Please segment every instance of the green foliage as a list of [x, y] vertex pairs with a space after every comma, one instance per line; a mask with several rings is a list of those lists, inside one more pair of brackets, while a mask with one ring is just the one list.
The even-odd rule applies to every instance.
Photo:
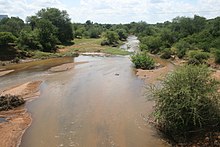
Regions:
[[122, 41], [127, 39], [128, 35], [125, 29], [117, 29], [116, 31], [118, 34], [120, 40], [122, 40]]
[[49, 52], [55, 50], [56, 50], [56, 45], [58, 41], [58, 39], [56, 35], [57, 31], [57, 28], [48, 20], [44, 19], [40, 19], [37, 23], [37, 26], [39, 34], [39, 41], [42, 46], [43, 50], [44, 51]]
[[56, 36], [62, 44], [63, 43], [68, 42], [72, 40], [73, 38], [73, 32], [72, 27], [69, 16], [65, 10], [61, 11], [59, 9], [55, 8], [45, 8], [47, 9], [42, 9], [37, 13], [37, 17], [43, 19], [50, 21], [57, 29], [57, 34]]
[[17, 43], [19, 48], [27, 50], [29, 49], [33, 49], [36, 50], [34, 49], [42, 50], [42, 46], [39, 39], [39, 31], [40, 30], [36, 29], [32, 31], [27, 29], [28, 30], [22, 30], [18, 39]]
[[171, 56], [173, 53], [171, 49], [169, 48], [165, 48], [162, 52], [161, 56], [160, 57], [164, 59], [168, 59], [172, 57]]
[[148, 46], [146, 44], [142, 43], [140, 43], [139, 47], [141, 51], [147, 51], [148, 50]]
[[146, 54], [148, 53], [145, 52], [139, 52], [141, 53], [136, 53], [136, 54], [131, 56], [131, 60], [134, 64], [136, 68], [147, 69], [153, 69], [155, 67], [155, 63], [153, 59], [153, 58]]
[[16, 40], [16, 38], [12, 33], [8, 32], [0, 32], [0, 46], [5, 46], [9, 44], [7, 43], [14, 43]]
[[210, 56], [210, 54], [206, 52], [203, 52], [199, 50], [198, 51], [196, 50], [192, 50], [194, 51], [190, 51], [189, 54], [189, 59], [188, 63], [191, 64], [195, 64], [196, 65], [205, 63], [205, 62]]
[[188, 51], [190, 47], [189, 43], [186, 42], [186, 41], [180, 40], [182, 41], [177, 42], [175, 45], [177, 49], [176, 52], [177, 52], [177, 56], [180, 58], [182, 58], [186, 55], [187, 49]]
[[216, 63], [220, 63], [220, 50], [215, 50], [214, 54], [215, 56], [215, 61]]
[[180, 67], [176, 70], [167, 76], [163, 82], [162, 80], [162, 87], [160, 88], [154, 89], [153, 94], [156, 102], [154, 116], [158, 126], [161, 130], [163, 132], [168, 135], [176, 141], [181, 141], [196, 132], [197, 134], [207, 127], [214, 126], [219, 124], [220, 116], [219, 93], [217, 92], [219, 83], [212, 79], [210, 75], [211, 74], [207, 67], [203, 65], [198, 66], [192, 65], [187, 65], [183, 67]]
[[116, 32], [112, 31], [107, 31], [104, 35], [104, 36], [110, 45], [113, 45], [118, 44], [119, 38], [118, 34]]
[[14, 36], [18, 37], [20, 32], [24, 27], [25, 25], [23, 20], [17, 17], [13, 17], [9, 18], [5, 18], [0, 21], [0, 32], [11, 32]]
[[145, 37], [140, 40], [142, 45], [147, 46], [148, 51], [150, 51], [151, 53], [155, 53], [154, 54], [159, 52], [160, 50], [161, 45], [162, 47], [162, 42], [160, 37], [158, 36], [148, 36], [150, 37]]

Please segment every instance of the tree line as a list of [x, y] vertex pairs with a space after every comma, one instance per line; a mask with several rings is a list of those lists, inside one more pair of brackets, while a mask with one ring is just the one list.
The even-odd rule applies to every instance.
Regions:
[[[67, 12], [63, 10], [62, 11], [56, 8], [48, 8], [39, 10], [35, 15], [26, 17], [26, 22], [17, 17], [5, 18], [0, 21], [0, 46], [8, 45], [10, 43], [14, 43], [19, 49], [28, 50], [39, 50], [49, 52], [56, 51], [57, 45], [69, 43], [75, 38], [103, 38], [101, 45], [106, 45], [117, 46], [120, 40], [125, 41], [129, 34], [133, 34], [139, 37], [140, 43], [140, 49], [143, 51], [148, 51], [155, 54], [160, 54], [162, 58], [169, 58], [173, 55], [182, 58], [192, 58], [191, 63], [196, 63], [203, 62], [209, 56], [209, 52], [215, 54], [217, 62], [220, 62], [220, 16], [213, 19], [207, 19], [204, 17], [195, 15], [193, 18], [187, 17], [176, 17], [171, 21], [167, 21], [163, 23], [151, 24], [142, 21], [140, 22], [132, 22], [128, 24], [105, 24], [93, 23], [90, 19], [84, 23], [72, 23]], [[190, 52], [195, 51], [194, 54]]]
[[25, 49], [35, 49], [45, 51], [52, 51], [56, 49], [56, 44], [59, 44], [67, 42], [72, 40], [73, 39], [73, 35], [72, 26], [69, 16], [66, 11], [60, 11], [59, 9], [53, 8], [46, 8], [48, 9], [43, 9], [37, 12], [36, 15], [32, 16], [26, 18], [26, 23], [21, 19], [17, 17], [5, 18], [0, 21], [0, 41], [1, 45], [6, 45], [9, 43], [16, 43], [18, 47], [18, 48]]
[[[171, 22], [167, 21], [163, 23], [152, 24], [148, 24], [145, 22], [133, 23], [129, 24], [130, 31], [138, 36], [140, 41], [140, 49], [143, 51], [148, 51], [155, 54], [160, 54], [162, 58], [170, 58], [172, 54], [181, 58], [187, 57], [191, 59], [192, 56], [189, 55], [192, 51], [197, 53], [192, 53], [203, 57], [198, 58], [207, 58], [207, 53], [211, 53], [215, 54], [217, 63], [220, 61], [220, 16], [213, 19], [207, 19], [203, 17], [195, 15], [193, 18], [187, 17], [178, 17], [174, 18]], [[193, 62], [200, 62], [196, 58], [192, 58]]]
[[128, 34], [128, 30], [124, 25], [120, 25], [102, 24], [94, 23], [89, 20], [84, 23], [71, 23], [71, 19], [66, 11], [62, 11], [56, 8], [45, 8], [47, 9], [42, 9], [36, 13], [36, 15], [26, 17], [26, 23], [18, 17], [4, 18], [0, 21], [0, 46], [6, 46], [10, 44], [15, 44], [19, 49], [26, 50], [39, 50], [47, 52], [53, 52], [57, 50], [57, 45], [70, 43], [74, 38], [99, 38], [104, 37], [102, 45], [117, 45], [119, 40], [126, 40]]

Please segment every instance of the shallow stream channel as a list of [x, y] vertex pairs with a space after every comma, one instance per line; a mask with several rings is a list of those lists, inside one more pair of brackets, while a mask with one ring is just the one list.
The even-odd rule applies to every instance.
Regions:
[[[145, 87], [146, 85], [143, 80], [137, 77], [129, 57], [116, 56], [112, 57], [84, 56], [80, 56], [74, 59], [70, 58], [52, 59], [46, 60], [41, 63], [25, 65], [21, 66], [25, 69], [0, 77], [0, 89], [10, 86], [34, 80], [43, 80], [40, 89], [40, 97], [26, 104], [27, 109], [31, 114], [33, 121], [31, 125], [23, 135], [20, 147], [109, 147], [161, 147], [168, 146], [160, 138], [154, 128], [147, 123], [146, 118], [152, 111], [153, 102], [147, 101], [145, 93], [146, 91]], [[86, 63], [76, 65], [73, 69], [61, 72], [51, 72], [47, 70], [51, 67], [70, 62], [84, 62]], [[133, 37], [129, 42], [133, 42], [137, 45], [129, 45], [129, 50], [134, 50], [138, 47], [137, 38]]]

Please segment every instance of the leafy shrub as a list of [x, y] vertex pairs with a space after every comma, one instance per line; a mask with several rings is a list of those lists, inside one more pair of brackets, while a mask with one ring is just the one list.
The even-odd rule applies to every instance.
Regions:
[[148, 50], [148, 46], [146, 44], [140, 43], [140, 46], [139, 47], [141, 51], [147, 51]]
[[196, 65], [205, 63], [205, 59], [206, 61], [210, 56], [210, 54], [206, 52], [198, 51], [194, 51], [196, 50], [189, 52], [189, 59], [188, 64], [195, 64]]
[[215, 56], [215, 61], [216, 63], [220, 63], [220, 50], [217, 50], [214, 52]]
[[189, 43], [185, 41], [181, 40], [182, 41], [177, 42], [175, 45], [177, 49], [177, 55], [179, 58], [183, 58], [186, 54], [187, 51], [190, 47]]
[[167, 48], [163, 50], [161, 56], [160, 57], [164, 59], [168, 59], [171, 58], [172, 52], [173, 51], [169, 48]]
[[153, 69], [155, 67], [155, 63], [153, 59], [153, 57], [152, 59], [149, 55], [148, 56], [146, 52], [141, 52], [139, 53], [134, 54], [136, 55], [131, 56], [131, 60], [134, 64], [136, 68], [147, 69]]
[[117, 33], [118, 32], [112, 31], [107, 31], [104, 35], [104, 36], [110, 45], [111, 44], [117, 44], [118, 40], [119, 42], [119, 37]]
[[147, 39], [145, 43], [148, 47], [148, 49], [151, 53], [155, 54], [159, 52], [160, 50], [161, 45], [162, 47], [162, 42], [160, 37], [156, 36], [150, 36], [148, 37], [147, 38]]
[[109, 42], [107, 40], [103, 40], [101, 43], [101, 46], [109, 45]]
[[14, 43], [16, 39], [16, 38], [12, 33], [8, 32], [0, 32], [0, 45], [4, 46], [7, 45], [9, 44], [7, 43]]
[[36, 29], [32, 31], [28, 30], [23, 30], [20, 32], [20, 36], [18, 38], [17, 43], [19, 48], [26, 50], [31, 49], [35, 49], [42, 50], [42, 45], [40, 43], [38, 36], [39, 34], [37, 29]]
[[175, 71], [168, 75], [162, 83], [162, 88], [158, 88], [154, 89], [153, 94], [156, 102], [154, 115], [155, 117], [155, 121], [162, 132], [171, 137], [176, 141], [182, 141], [186, 139], [195, 132], [202, 133], [197, 130], [207, 129], [206, 128], [211, 126], [215, 126], [219, 124], [220, 116], [219, 94], [217, 91], [219, 83], [212, 79], [210, 76], [211, 73], [205, 65], [201, 65], [197, 66], [193, 65], [185, 65], [187, 66], [180, 67]]

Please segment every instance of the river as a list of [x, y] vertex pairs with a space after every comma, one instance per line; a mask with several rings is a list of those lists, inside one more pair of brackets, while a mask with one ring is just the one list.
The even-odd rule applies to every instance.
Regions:
[[[160, 138], [155, 131], [145, 120], [143, 116], [149, 115], [152, 111], [153, 102], [147, 101], [145, 95], [145, 84], [143, 80], [137, 77], [130, 61], [128, 57], [117, 56], [113, 57], [102, 57], [80, 56], [74, 59], [75, 62], [88, 61], [87, 63], [76, 65], [75, 68], [68, 71], [52, 73], [47, 70], [50, 66], [54, 66], [55, 63], [51, 60], [40, 65], [30, 66], [26, 69], [8, 75], [0, 78], [1, 82], [0, 87], [9, 86], [14, 84], [32, 80], [42, 80], [44, 81], [40, 88], [42, 93], [39, 98], [26, 104], [28, 111], [32, 114], [33, 121], [31, 125], [24, 134], [20, 147], [66, 147], [70, 146], [79, 147], [161, 147], [167, 146]], [[73, 61], [73, 59], [68, 59], [59, 60], [56, 64], [59, 64]], [[134, 43], [138, 40], [131, 39]]]

